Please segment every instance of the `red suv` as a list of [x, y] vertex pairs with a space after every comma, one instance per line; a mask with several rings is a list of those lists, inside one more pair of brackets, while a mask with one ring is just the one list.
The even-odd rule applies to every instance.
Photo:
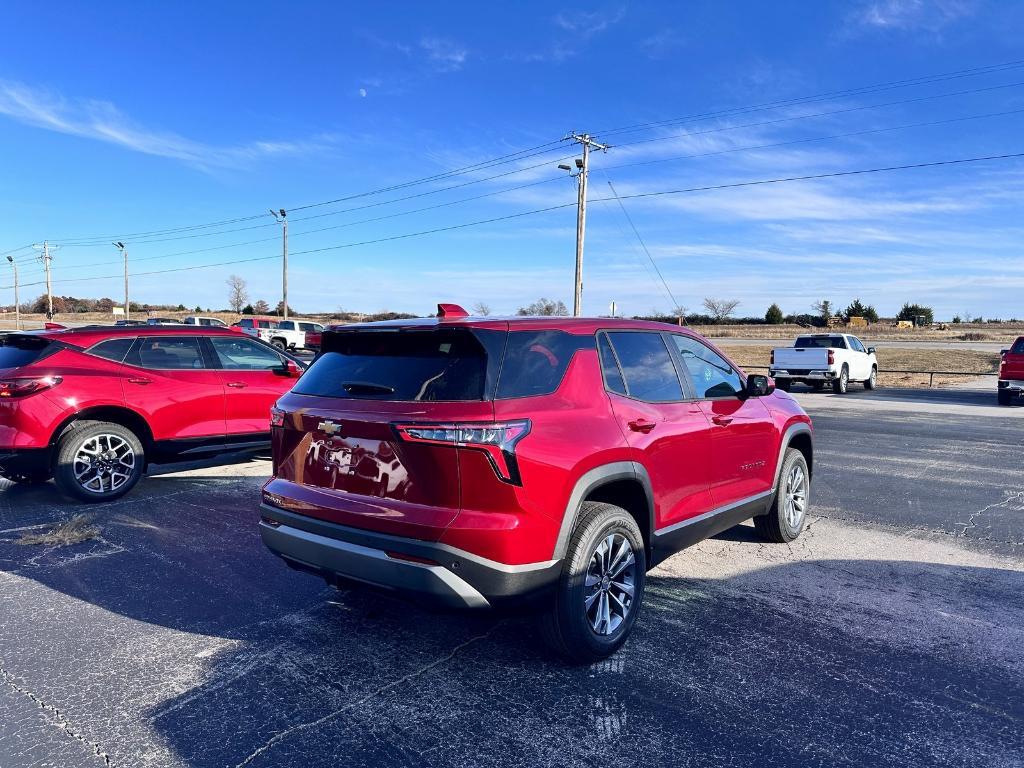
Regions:
[[640, 609], [647, 570], [677, 551], [752, 517], [759, 532], [772, 541], [789, 542], [801, 532], [807, 510], [813, 456], [811, 422], [796, 402], [764, 376], [746, 375], [704, 339], [682, 328], [655, 323], [614, 319], [524, 318], [470, 318], [458, 307], [443, 304], [438, 319], [389, 321], [333, 328], [324, 333], [321, 355], [272, 412], [273, 478], [264, 486], [260, 533], [266, 545], [293, 567], [315, 573], [336, 584], [356, 582], [387, 588], [451, 606], [478, 608], [535, 599], [544, 609], [544, 637], [568, 658], [587, 662], [610, 655], [624, 642]]
[[264, 343], [231, 330], [182, 326], [92, 327], [9, 334], [0, 339], [0, 475], [15, 482], [36, 483], [54, 477], [61, 492], [85, 501], [108, 501], [126, 494], [139, 480], [150, 460], [162, 461], [268, 444], [270, 406], [295, 382], [304, 364]]
[[998, 385], [998, 402], [1002, 405], [1009, 405], [1015, 399], [1024, 399], [1024, 335], [1017, 338], [1013, 345], [1008, 349], [1002, 351]]

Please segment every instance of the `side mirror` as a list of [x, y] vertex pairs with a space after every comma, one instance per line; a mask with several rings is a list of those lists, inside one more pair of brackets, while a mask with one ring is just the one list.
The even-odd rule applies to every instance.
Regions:
[[762, 397], [771, 394], [775, 388], [771, 380], [768, 376], [756, 374], [752, 374], [747, 377], [745, 392], [748, 397]]
[[302, 374], [303, 370], [297, 363], [291, 360], [286, 360], [283, 365], [275, 370], [279, 375], [289, 378], [299, 378]]
[[874, 347], [868, 347], [867, 350], [868, 354], [875, 354], [876, 352], [876, 348]]

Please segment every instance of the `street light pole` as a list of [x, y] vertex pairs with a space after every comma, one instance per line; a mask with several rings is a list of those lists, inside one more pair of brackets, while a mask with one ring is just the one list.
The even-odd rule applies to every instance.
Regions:
[[7, 258], [13, 269], [14, 279], [14, 299], [16, 319], [16, 330], [21, 330], [20, 311], [19, 284], [17, 264], [14, 260], [12, 256], [8, 255]]
[[122, 255], [124, 263], [124, 314], [125, 320], [130, 319], [129, 286], [128, 255], [127, 247], [121, 242], [117, 241], [112, 244], [119, 249]]
[[282, 290], [283, 296], [282, 317], [283, 321], [288, 319], [288, 233], [286, 209], [280, 209], [276, 212], [271, 209], [270, 212], [282, 226]]
[[607, 151], [609, 145], [599, 143], [588, 134], [578, 134], [574, 132], [564, 139], [571, 140], [582, 145], [582, 157], [575, 160], [577, 171], [574, 175], [578, 183], [578, 197], [574, 293], [573, 316], [580, 316], [582, 312], [583, 266], [583, 257], [586, 219], [586, 204], [587, 184], [589, 172], [589, 156], [591, 148]]

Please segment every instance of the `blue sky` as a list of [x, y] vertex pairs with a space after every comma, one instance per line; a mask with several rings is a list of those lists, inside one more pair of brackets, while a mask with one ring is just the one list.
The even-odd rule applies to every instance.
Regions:
[[[610, 179], [620, 195], [1024, 151], [1024, 65], [969, 76], [622, 132], [617, 129], [1023, 60], [1024, 3], [974, 0], [870, 0], [863, 2], [613, 3], [558, 6], [550, 3], [52, 3], [6, 2], [0, 66], [0, 252], [47, 239], [64, 245], [54, 255], [54, 292], [79, 296], [120, 296], [119, 257], [109, 239], [127, 239], [134, 273], [279, 254], [278, 228], [271, 217], [156, 236], [137, 234], [239, 218], [353, 195], [430, 176], [555, 141], [571, 130], [593, 132], [614, 146], [592, 160], [583, 307], [588, 314], [606, 313], [612, 299], [625, 314], [668, 311], [672, 303], [616, 204], [607, 201]], [[760, 315], [773, 300], [787, 312], [805, 312], [820, 297], [842, 306], [856, 296], [891, 315], [906, 300], [934, 305], [938, 315], [1024, 316], [1024, 159], [625, 200], [625, 205], [678, 302], [694, 311], [707, 296], [740, 299], [739, 315]], [[393, 191], [291, 213], [290, 303], [299, 310], [428, 311], [437, 301], [485, 302], [502, 314], [543, 295], [571, 303], [575, 223], [573, 207], [374, 245], [355, 244], [573, 202], [574, 183], [555, 167], [573, 148], [551, 144], [550, 151]], [[280, 299], [280, 265], [269, 260], [133, 278], [132, 300], [225, 307], [230, 273], [246, 277], [251, 298]], [[22, 284], [39, 282], [42, 268], [19, 250]], [[27, 285], [22, 300], [43, 291]]]

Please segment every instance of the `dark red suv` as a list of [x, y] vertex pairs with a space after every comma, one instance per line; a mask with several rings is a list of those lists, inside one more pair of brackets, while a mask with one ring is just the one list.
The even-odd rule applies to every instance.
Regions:
[[587, 662], [610, 655], [624, 642], [640, 609], [647, 570], [676, 551], [752, 517], [758, 530], [771, 541], [791, 541], [801, 532], [807, 510], [813, 456], [811, 422], [796, 402], [764, 376], [747, 376], [703, 338], [681, 328], [656, 323], [611, 319], [527, 318], [470, 318], [458, 307], [443, 304], [438, 319], [390, 321], [334, 328], [324, 333], [322, 354], [275, 408], [272, 423], [274, 475], [263, 489], [261, 532], [265, 544], [293, 567], [314, 572], [335, 584], [356, 582], [388, 588], [447, 605], [477, 608], [538, 599], [544, 611], [544, 635], [566, 657]]
[[162, 461], [269, 444], [270, 406], [295, 382], [305, 365], [268, 345], [232, 330], [178, 325], [161, 327], [91, 327], [8, 334], [0, 339], [0, 475], [15, 482], [34, 483], [54, 478], [62, 492], [85, 501], [108, 501], [126, 494], [139, 480], [150, 460]]
[[1010, 405], [1016, 398], [1024, 403], [1024, 335], [1016, 339], [1009, 349], [1002, 350], [1001, 355], [998, 383], [998, 401], [1000, 405]]

